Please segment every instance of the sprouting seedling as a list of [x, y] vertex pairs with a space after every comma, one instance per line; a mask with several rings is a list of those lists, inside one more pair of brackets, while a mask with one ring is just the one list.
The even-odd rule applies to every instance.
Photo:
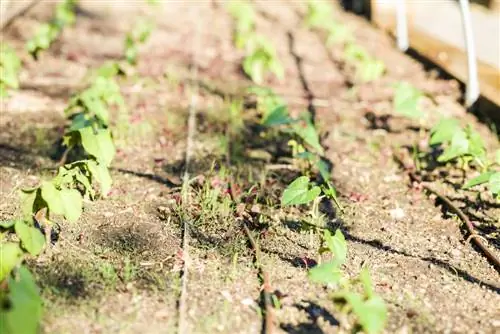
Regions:
[[3, 45], [0, 49], [0, 97], [6, 96], [8, 89], [19, 89], [19, 81], [18, 77], [21, 66], [21, 62], [13, 49], [6, 45]]
[[484, 143], [479, 133], [478, 133], [469, 125], [463, 128], [462, 128], [457, 120], [453, 119], [444, 119], [431, 129], [430, 145], [440, 145], [444, 147], [444, 150], [438, 158], [438, 162], [448, 162], [457, 159], [461, 161], [463, 167], [467, 166], [471, 162], [475, 162], [483, 169], [487, 167], [486, 156], [486, 151]]
[[33, 276], [24, 264], [24, 260], [30, 255], [37, 255], [43, 247], [44, 238], [40, 231], [26, 222], [22, 221], [2, 221], [0, 224], [0, 235], [3, 236], [7, 234], [16, 234], [19, 240], [18, 242], [8, 241], [4, 239], [0, 240], [0, 282], [2, 286], [0, 289], [0, 314], [1, 316], [0, 329], [2, 333], [19, 333], [34, 334], [40, 332], [40, 323], [42, 315], [42, 300], [40, 296], [39, 288], [37, 287]]
[[[469, 180], [463, 187], [463, 189], [470, 189], [479, 185], [486, 184], [489, 191], [500, 201], [500, 171], [497, 170], [500, 165], [500, 149], [496, 151], [496, 159], [492, 162], [487, 162], [487, 166], [483, 170], [481, 174]], [[497, 168], [495, 171], [495, 167]]]
[[[365, 267], [361, 272], [357, 278], [350, 279], [346, 276], [342, 269], [347, 259], [347, 244], [344, 236], [342, 232], [338, 229], [333, 236], [326, 228], [322, 240], [323, 244], [319, 251], [319, 254], [330, 253], [333, 258], [329, 261], [321, 264], [309, 270], [309, 278], [314, 282], [330, 286], [334, 286], [340, 289], [332, 294], [332, 299], [337, 302], [342, 301], [348, 306], [343, 308], [344, 312], [353, 313], [356, 317], [358, 323], [366, 333], [380, 333], [384, 328], [387, 318], [387, 309], [382, 298], [375, 294], [370, 276], [368, 271]], [[357, 292], [354, 286], [360, 284], [362, 288], [362, 293]]]
[[304, 21], [307, 28], [314, 29], [319, 29], [325, 31], [327, 34], [327, 45], [345, 42], [353, 39], [351, 32], [346, 26], [341, 24], [334, 20], [333, 11], [331, 4], [325, 1], [313, 0], [308, 0], [308, 9]]
[[331, 21], [333, 16], [333, 9], [331, 5], [326, 1], [314, 0], [309, 0], [307, 4], [307, 12], [304, 21], [305, 25], [310, 28], [324, 28], [328, 24], [327, 22]]
[[240, 49], [244, 49], [254, 34], [255, 22], [255, 11], [253, 7], [249, 2], [245, 1], [230, 1], [228, 7], [229, 12], [236, 22], [235, 29], [235, 40], [234, 40], [236, 47]]
[[383, 75], [385, 71], [385, 66], [383, 62], [372, 57], [365, 49], [358, 45], [353, 43], [348, 43], [345, 48], [344, 52], [344, 56], [346, 61], [351, 63], [355, 66], [356, 70], [356, 77], [360, 80], [364, 82], [368, 82], [379, 79]]
[[284, 69], [277, 56], [276, 50], [273, 46], [264, 36], [254, 35], [247, 44], [247, 48], [249, 51], [243, 62], [243, 70], [255, 83], [260, 84], [264, 81], [265, 76], [268, 71], [280, 80], [284, 79]]
[[31, 55], [36, 58], [39, 52], [48, 49], [53, 42], [55, 41], [62, 31], [65, 26], [72, 25], [75, 21], [75, 10], [76, 0], [65, 0], [57, 5], [55, 15], [51, 22], [42, 24], [38, 29], [33, 38], [26, 43], [26, 48]]
[[134, 65], [137, 63], [138, 49], [138, 45], [143, 44], [147, 41], [154, 27], [153, 23], [144, 19], [140, 19], [142, 20], [137, 21], [131, 31], [126, 35], [125, 42], [125, 57], [128, 63]]
[[422, 110], [420, 106], [421, 98], [424, 96], [422, 92], [410, 84], [406, 82], [400, 82], [395, 85], [395, 89], [393, 101], [393, 106], [396, 113], [405, 117], [416, 119], [420, 119], [425, 116]]

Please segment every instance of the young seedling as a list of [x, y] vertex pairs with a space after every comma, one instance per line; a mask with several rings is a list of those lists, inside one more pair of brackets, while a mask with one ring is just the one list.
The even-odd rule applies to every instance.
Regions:
[[264, 81], [265, 76], [268, 71], [280, 80], [283, 80], [284, 76], [284, 69], [277, 56], [276, 50], [270, 42], [264, 36], [258, 35], [254, 35], [248, 40], [247, 47], [248, 52], [243, 62], [243, 70], [255, 83], [260, 84]]
[[21, 68], [21, 62], [13, 49], [6, 45], [3, 45], [0, 49], [0, 97], [6, 97], [9, 89], [19, 89], [19, 84], [18, 75]]
[[145, 43], [148, 39], [154, 27], [153, 23], [144, 19], [142, 19], [137, 22], [129, 33], [127, 33], [125, 40], [125, 57], [128, 63], [134, 66], [137, 62], [138, 50], [138, 46]]
[[458, 121], [454, 119], [444, 119], [431, 129], [430, 145], [440, 145], [445, 148], [438, 158], [438, 162], [449, 162], [455, 160], [460, 160], [462, 168], [467, 168], [472, 161], [477, 164], [480, 168], [485, 169], [487, 166], [485, 145], [480, 135], [469, 125], [465, 127], [461, 127]]
[[[373, 289], [373, 285], [368, 271], [364, 268], [357, 278], [349, 279], [343, 271], [342, 267], [345, 263], [347, 259], [347, 246], [344, 235], [338, 229], [333, 236], [329, 230], [325, 229], [323, 237], [323, 246], [319, 249], [319, 254], [330, 253], [332, 257], [330, 261], [323, 263], [309, 270], [309, 278], [314, 282], [327, 285], [330, 287], [337, 287], [337, 291], [331, 294], [332, 300], [344, 304], [343, 311], [347, 313], [353, 313], [359, 324], [366, 333], [380, 333], [384, 328], [387, 318], [387, 309], [382, 298], [375, 294]], [[356, 291], [357, 284], [362, 286], [362, 294]]]
[[37, 58], [40, 51], [47, 50], [54, 41], [55, 41], [62, 31], [65, 26], [72, 25], [75, 21], [75, 10], [76, 0], [65, 0], [57, 5], [55, 15], [51, 22], [42, 24], [38, 29], [34, 37], [26, 43], [26, 48], [31, 55], [35, 58]]
[[353, 40], [353, 37], [349, 29], [345, 26], [335, 21], [333, 13], [333, 7], [328, 2], [319, 0], [308, 0], [308, 9], [304, 20], [305, 26], [311, 29], [317, 29], [325, 31], [327, 34], [327, 40], [326, 44], [329, 45], [338, 43], [342, 43]]
[[421, 91], [414, 87], [410, 84], [406, 82], [401, 82], [394, 85], [395, 89], [393, 101], [393, 106], [396, 113], [402, 116], [409, 118], [418, 120], [422, 119], [425, 115], [421, 109], [420, 105], [421, 99], [424, 95]]
[[356, 44], [352, 43], [348, 43], [344, 51], [344, 56], [346, 61], [354, 65], [356, 69], [356, 77], [363, 82], [368, 82], [376, 80], [380, 78], [384, 74], [385, 70], [385, 66], [383, 62], [374, 58], [362, 47]]
[[240, 49], [244, 49], [254, 34], [255, 23], [255, 19], [256, 15], [253, 6], [249, 2], [245, 1], [230, 1], [228, 7], [228, 11], [235, 21], [235, 35], [234, 42], [236, 47]]
[[[482, 184], [486, 184], [489, 191], [495, 196], [497, 200], [500, 200], [500, 171], [498, 171], [498, 167], [500, 166], [500, 150], [497, 150], [496, 154], [496, 158], [494, 162], [488, 162], [482, 173], [478, 176], [468, 181], [463, 187], [463, 189], [469, 189]], [[497, 170], [494, 169], [496, 165]]]

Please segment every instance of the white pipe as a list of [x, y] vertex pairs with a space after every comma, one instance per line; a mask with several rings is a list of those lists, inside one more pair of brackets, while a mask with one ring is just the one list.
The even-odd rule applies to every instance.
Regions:
[[467, 81], [466, 90], [465, 103], [468, 108], [478, 99], [480, 93], [479, 90], [479, 84], [477, 67], [476, 52], [474, 42], [469, 4], [469, 0], [460, 0], [460, 7], [462, 18], [462, 25], [464, 33], [465, 42], [465, 46], [467, 54], [468, 77]]
[[407, 50], [409, 46], [408, 27], [407, 23], [406, 6], [406, 0], [396, 0], [396, 31], [397, 45], [399, 49], [403, 52]]

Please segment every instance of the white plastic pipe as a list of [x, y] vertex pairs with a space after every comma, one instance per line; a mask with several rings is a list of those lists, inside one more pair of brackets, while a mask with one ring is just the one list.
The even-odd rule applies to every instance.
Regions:
[[464, 33], [465, 45], [467, 56], [468, 76], [466, 88], [465, 104], [468, 108], [477, 100], [480, 94], [479, 89], [479, 84], [477, 67], [476, 52], [474, 42], [474, 38], [472, 28], [472, 24], [469, 4], [469, 0], [460, 0], [460, 7], [462, 18], [462, 25]]
[[408, 49], [409, 45], [408, 28], [406, 10], [406, 0], [397, 0], [396, 5], [396, 33], [397, 45], [400, 50], [404, 52]]

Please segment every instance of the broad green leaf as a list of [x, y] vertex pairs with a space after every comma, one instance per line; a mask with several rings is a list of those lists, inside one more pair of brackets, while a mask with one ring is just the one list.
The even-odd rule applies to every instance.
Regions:
[[262, 125], [267, 126], [274, 126], [288, 124], [293, 122], [293, 121], [289, 116], [288, 111], [286, 105], [280, 105], [265, 115], [262, 121]]
[[109, 125], [109, 112], [105, 103], [100, 97], [98, 93], [95, 88], [92, 88], [87, 90], [80, 94], [80, 98], [86, 109], [90, 112], [96, 115], [97, 118], [105, 125]]
[[12, 270], [14, 268], [22, 261], [23, 257], [23, 252], [18, 243], [10, 242], [0, 242], [0, 282], [2, 282], [9, 274]]
[[106, 197], [109, 192], [111, 188], [112, 183], [112, 179], [108, 168], [104, 165], [91, 160], [90, 159], [87, 163], [89, 169], [93, 177], [100, 183], [101, 193], [102, 197]]
[[81, 215], [83, 210], [83, 204], [82, 197], [78, 190], [74, 189], [62, 189], [60, 192], [61, 200], [63, 204], [64, 208], [64, 215], [67, 220], [71, 222], [76, 222]]
[[89, 120], [87, 116], [84, 112], [82, 112], [75, 114], [72, 118], [70, 128], [69, 126], [68, 132], [78, 131], [79, 130], [83, 128], [91, 126], [92, 124], [91, 120]]
[[319, 154], [322, 155], [324, 154], [324, 150], [320, 143], [318, 134], [315, 127], [310, 120], [306, 120], [298, 124], [294, 124], [293, 127], [294, 132], [303, 140], [305, 144], [309, 146], [313, 149]]
[[500, 195], [500, 172], [497, 172], [492, 175], [491, 176], [488, 183], [488, 187], [491, 192], [495, 195], [497, 196]]
[[468, 189], [477, 185], [484, 184], [482, 183], [487, 183], [492, 175], [496, 173], [493, 171], [487, 171], [472, 179], [467, 182], [463, 187], [463, 189]]
[[459, 131], [455, 132], [452, 138], [451, 143], [445, 150], [438, 158], [438, 162], [446, 162], [467, 154], [469, 151], [469, 142], [466, 133], [460, 129]]
[[495, 160], [496, 164], [500, 165], [500, 150], [499, 148], [496, 152], [496, 156]]
[[486, 151], [483, 139], [482, 138], [478, 132], [476, 132], [470, 125], [466, 128], [467, 138], [468, 136], [469, 146], [468, 153], [474, 157], [478, 158], [479, 159], [484, 159], [486, 155]]
[[332, 261], [332, 262], [325, 263], [317, 266], [309, 270], [308, 273], [309, 279], [314, 282], [324, 284], [337, 284], [341, 280], [343, 275], [341, 270], [340, 270], [339, 266], [336, 262]]
[[8, 282], [9, 292], [5, 297], [8, 301], [2, 301], [2, 306], [0, 306], [0, 332], [7, 334], [34, 334], [39, 333], [39, 326], [42, 314], [42, 302], [38, 288], [35, 283], [33, 276], [25, 266], [21, 266], [17, 271], [15, 277], [10, 277]]
[[352, 308], [352, 309], [364, 331], [369, 334], [374, 334], [382, 332], [387, 319], [387, 309], [383, 300], [377, 296], [364, 300], [362, 296], [353, 292], [343, 292], [342, 296]]
[[36, 256], [41, 252], [43, 248], [45, 243], [45, 239], [43, 235], [40, 230], [32, 226], [28, 226], [25, 222], [21, 221], [17, 221], [15, 225], [15, 231], [17, 235], [21, 241], [22, 247], [32, 255]]
[[28, 220], [31, 219], [35, 209], [35, 200], [36, 200], [39, 189], [40, 188], [32, 188], [30, 189], [22, 189], [21, 192], [21, 209], [23, 216], [23, 218]]
[[457, 119], [450, 118], [445, 119], [441, 119], [438, 124], [431, 129], [431, 133], [430, 144], [433, 145], [449, 142], [451, 142], [453, 136], [456, 132], [460, 130], [460, 125]]
[[62, 200], [60, 190], [58, 190], [52, 182], [46, 181], [42, 183], [41, 190], [41, 195], [44, 201], [47, 203], [50, 214], [51, 213], [64, 215], [65, 211], [64, 204]]
[[401, 82], [396, 85], [393, 102], [394, 108], [396, 113], [406, 117], [416, 119], [420, 118], [424, 116], [423, 112], [420, 109], [419, 102], [423, 94], [417, 89], [408, 83], [406, 82]]
[[99, 162], [109, 166], [114, 157], [115, 153], [115, 148], [109, 130], [105, 129], [100, 129], [94, 132], [94, 131], [91, 127], [87, 127], [79, 130], [81, 137], [82, 145], [87, 153], [96, 158]]
[[284, 191], [281, 201], [283, 205], [296, 205], [309, 203], [318, 197], [321, 191], [321, 190], [318, 186], [314, 186], [310, 188], [309, 178], [306, 176], [301, 176], [293, 181]]
[[11, 220], [9, 221], [0, 221], [0, 228], [8, 229], [15, 225], [16, 221], [15, 220]]
[[327, 229], [324, 233], [323, 239], [326, 245], [334, 257], [332, 261], [338, 265], [344, 264], [347, 258], [347, 246], [344, 235], [342, 233], [338, 228], [333, 236]]
[[71, 222], [75, 222], [80, 216], [82, 212], [82, 198], [80, 193], [75, 189], [63, 189], [59, 190], [50, 182], [45, 182], [42, 186], [42, 195], [43, 199], [47, 202], [50, 212], [58, 214], [64, 215], [66, 219]]

